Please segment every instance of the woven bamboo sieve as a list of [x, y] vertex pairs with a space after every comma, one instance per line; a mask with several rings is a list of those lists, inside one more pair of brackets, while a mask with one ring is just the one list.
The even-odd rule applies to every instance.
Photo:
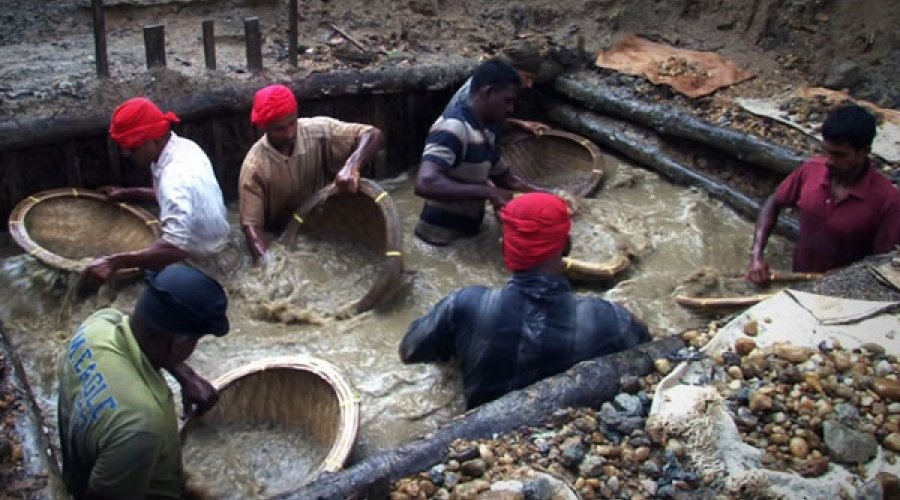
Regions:
[[535, 135], [522, 131], [514, 131], [504, 136], [501, 145], [502, 157], [513, 173], [543, 188], [563, 189], [574, 195], [583, 197], [590, 196], [596, 192], [604, 178], [604, 163], [602, 154], [598, 147], [586, 138], [560, 130], [550, 130], [540, 135]]
[[[311, 446], [324, 443], [328, 450], [324, 458], [306, 477], [310, 480], [325, 472], [333, 472], [342, 468], [350, 453], [356, 439], [359, 423], [359, 398], [350, 384], [331, 363], [311, 356], [300, 355], [260, 359], [223, 374], [212, 383], [219, 393], [219, 400], [215, 406], [202, 416], [190, 419], [182, 430], [183, 438], [199, 425], [213, 426], [238, 424], [266, 426], [276, 424], [294, 428], [316, 440]], [[299, 488], [304, 484], [295, 484], [291, 488]], [[280, 492], [270, 492], [276, 496]]]
[[389, 299], [399, 288], [403, 271], [402, 250], [402, 229], [398, 211], [391, 197], [375, 182], [364, 178], [359, 180], [358, 193], [339, 193], [331, 186], [322, 189], [295, 212], [284, 233], [282, 241], [290, 249], [299, 237], [311, 237], [329, 241], [348, 243], [375, 249], [380, 258], [380, 270], [374, 282], [365, 294], [355, 302], [354, 308], [357, 313], [370, 309], [382, 301]]
[[49, 266], [72, 272], [80, 272], [95, 258], [122, 252], [135, 251], [146, 247], [160, 236], [159, 223], [148, 211], [127, 204], [110, 202], [102, 195], [94, 191], [70, 188], [45, 191], [29, 196], [16, 205], [9, 218], [9, 229], [13, 238], [25, 251]]
[[[720, 297], [691, 295], [687, 293], [680, 293], [676, 295], [675, 300], [680, 306], [703, 311], [709, 311], [730, 310], [750, 307], [775, 295], [779, 290], [785, 288], [788, 283], [814, 280], [820, 278], [823, 274], [813, 273], [785, 273], [773, 272], [770, 277], [770, 289], [764, 293], [756, 293], [739, 296]], [[743, 277], [723, 278], [743, 282]]]

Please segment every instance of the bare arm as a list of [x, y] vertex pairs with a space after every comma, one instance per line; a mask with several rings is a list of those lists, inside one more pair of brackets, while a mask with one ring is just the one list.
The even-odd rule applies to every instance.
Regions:
[[112, 186], [105, 186], [98, 189], [100, 193], [106, 196], [109, 201], [120, 202], [128, 201], [137, 202], [156, 202], [155, 192], [150, 188], [127, 188]]
[[466, 198], [483, 199], [488, 200], [495, 204], [503, 205], [511, 199], [511, 192], [486, 184], [472, 184], [459, 182], [446, 175], [438, 164], [425, 160], [421, 166], [417, 178], [415, 188], [415, 194], [425, 198], [439, 200], [456, 200]]
[[264, 255], [268, 250], [268, 243], [265, 238], [264, 231], [260, 227], [249, 225], [243, 225], [242, 228], [254, 259], [258, 259]]
[[498, 187], [518, 192], [550, 192], [550, 191], [533, 184], [513, 174], [511, 171], [507, 170], [507, 172], [499, 176], [492, 177], [491, 179]]
[[96, 283], [105, 283], [117, 269], [137, 268], [158, 270], [172, 263], [184, 260], [189, 257], [189, 253], [163, 240], [159, 239], [146, 248], [138, 251], [115, 254], [97, 259], [91, 265], [86, 268], [84, 272], [88, 279]]
[[169, 371], [178, 382], [182, 390], [182, 398], [184, 410], [183, 415], [186, 417], [193, 415], [199, 415], [204, 413], [212, 407], [218, 400], [218, 394], [213, 386], [206, 380], [198, 374], [188, 365], [183, 362], [175, 366]]
[[550, 130], [549, 126], [541, 122], [524, 120], [512, 118], [507, 118], [506, 123], [524, 130], [535, 135], [540, 135]]
[[385, 141], [383, 133], [378, 128], [374, 128], [362, 134], [359, 144], [356, 149], [347, 160], [344, 166], [336, 176], [335, 183], [339, 191], [344, 192], [355, 192], [358, 185], [359, 173], [362, 166], [374, 161], [376, 156], [384, 147]]
[[772, 195], [764, 203], [759, 213], [754, 231], [754, 238], [751, 253], [751, 259], [750, 266], [747, 273], [746, 278], [752, 282], [759, 285], [763, 285], [767, 284], [770, 278], [770, 272], [768, 264], [765, 259], [765, 249], [769, 238], [775, 226], [778, 215], [783, 207], [777, 203], [774, 195]]

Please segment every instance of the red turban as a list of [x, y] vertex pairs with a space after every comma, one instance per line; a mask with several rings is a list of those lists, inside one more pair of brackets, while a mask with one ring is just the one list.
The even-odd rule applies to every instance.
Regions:
[[552, 256], [561, 252], [566, 246], [572, 222], [567, 204], [558, 196], [546, 193], [530, 193], [516, 197], [503, 208], [500, 213], [503, 224], [503, 246], [506, 265], [513, 272], [534, 268]]
[[293, 93], [288, 87], [278, 84], [274, 84], [260, 89], [255, 95], [251, 116], [251, 122], [259, 128], [265, 128], [270, 124], [291, 114], [297, 112], [298, 108], [297, 102]]
[[143, 97], [138, 97], [130, 99], [118, 107], [113, 114], [110, 132], [112, 139], [125, 149], [134, 149], [148, 141], [161, 138], [169, 132], [172, 123], [179, 123], [180, 119], [172, 112], [163, 113], [152, 101]]

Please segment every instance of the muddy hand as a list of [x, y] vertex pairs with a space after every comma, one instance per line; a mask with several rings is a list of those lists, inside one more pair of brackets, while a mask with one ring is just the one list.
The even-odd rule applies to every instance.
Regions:
[[354, 169], [346, 167], [340, 171], [336, 177], [335, 181], [335, 185], [338, 191], [338, 192], [353, 193], [357, 192], [359, 180], [359, 172]]
[[116, 269], [108, 258], [98, 258], [84, 270], [82, 277], [88, 283], [94, 285], [101, 285], [109, 281], [113, 273]]
[[202, 415], [216, 404], [218, 400], [218, 393], [211, 383], [199, 376], [195, 376], [183, 381], [181, 387], [182, 391], [183, 413], [185, 419], [198, 415]]
[[106, 197], [110, 201], [122, 201], [125, 193], [124, 189], [120, 187], [112, 186], [104, 186], [97, 189], [98, 192]]
[[745, 278], [751, 282], [758, 286], [766, 286], [769, 284], [771, 277], [771, 272], [768, 263], [763, 259], [754, 257], [751, 261], [751, 263]]

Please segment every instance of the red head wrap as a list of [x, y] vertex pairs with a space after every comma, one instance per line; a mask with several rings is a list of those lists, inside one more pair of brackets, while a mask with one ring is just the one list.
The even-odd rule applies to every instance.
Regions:
[[500, 213], [503, 224], [503, 252], [507, 267], [514, 272], [534, 268], [552, 256], [561, 252], [566, 246], [572, 222], [567, 204], [560, 197], [546, 193], [529, 193], [517, 197], [507, 204]]
[[270, 124], [291, 114], [297, 112], [298, 108], [297, 102], [293, 93], [288, 87], [278, 84], [274, 84], [261, 89], [255, 94], [251, 117], [251, 122], [258, 127], [265, 128]]
[[110, 136], [124, 149], [134, 149], [148, 141], [161, 138], [169, 132], [172, 123], [179, 123], [180, 119], [172, 112], [163, 113], [152, 101], [143, 97], [139, 97], [130, 99], [118, 107], [113, 114], [110, 130]]

